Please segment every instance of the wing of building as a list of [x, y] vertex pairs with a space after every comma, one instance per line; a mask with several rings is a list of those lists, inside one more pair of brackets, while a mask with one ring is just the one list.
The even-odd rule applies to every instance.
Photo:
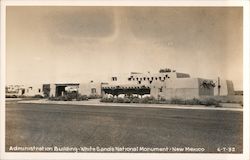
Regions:
[[143, 97], [144, 96], [152, 96], [156, 98], [162, 98], [166, 99], [177, 98], [187, 99], [198, 98], [202, 96], [230, 95], [234, 94], [233, 82], [228, 80], [216, 79], [191, 78], [189, 74], [176, 72], [175, 70], [167, 69], [159, 71], [161, 72], [157, 73], [144, 73], [132, 72], [126, 75], [116, 75], [112, 76], [108, 82], [94, 82], [92, 81], [88, 83], [67, 83], [45, 84], [43, 86], [43, 90], [44, 94], [51, 96], [62, 96], [66, 92], [77, 92], [83, 95], [115, 96], [133, 96], [135, 95]]

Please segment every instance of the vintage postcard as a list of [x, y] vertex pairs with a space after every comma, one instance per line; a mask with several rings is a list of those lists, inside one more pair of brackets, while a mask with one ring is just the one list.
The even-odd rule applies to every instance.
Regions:
[[215, 2], [200, 1], [195, 3], [188, 1], [161, 1], [157, 3], [152, 1], [139, 2], [105, 1], [94, 2], [80, 1], [14, 1], [9, 0], [1, 2], [1, 81], [1, 139], [3, 143], [1, 147], [2, 159], [130, 159], [249, 159], [249, 92], [249, 50], [249, 31], [246, 31], [249, 20], [248, 2], [223, 1]]

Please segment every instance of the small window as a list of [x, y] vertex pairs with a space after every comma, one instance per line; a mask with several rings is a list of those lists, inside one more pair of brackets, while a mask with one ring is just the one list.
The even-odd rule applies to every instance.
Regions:
[[141, 81], [138, 81], [139, 84], [141, 84]]
[[162, 77], [159, 77], [159, 79], [160, 81]]
[[38, 90], [39, 94], [41, 91], [40, 87]]
[[159, 78], [155, 77], [155, 81], [156, 80]]
[[131, 81], [131, 78], [128, 78], [128, 81]]
[[117, 81], [117, 77], [112, 77], [112, 81]]
[[143, 79], [145, 82], [146, 78], [146, 77], [144, 77]]
[[96, 88], [91, 88], [91, 92], [92, 94], [96, 94]]
[[160, 89], [159, 87], [159, 92], [163, 92], [163, 87], [161, 87]]

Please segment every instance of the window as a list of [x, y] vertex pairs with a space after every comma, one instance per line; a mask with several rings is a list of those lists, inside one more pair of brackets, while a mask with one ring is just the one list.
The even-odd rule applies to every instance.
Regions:
[[131, 78], [128, 78], [128, 81], [131, 81]]
[[92, 94], [96, 94], [96, 88], [91, 88], [91, 92]]
[[117, 81], [117, 77], [112, 77], [112, 81]]
[[146, 78], [146, 77], [144, 77], [143, 79], [145, 82]]
[[160, 87], [159, 90], [159, 92], [163, 92], [163, 87]]
[[38, 90], [39, 94], [41, 91], [40, 87]]
[[155, 81], [156, 80], [159, 78], [155, 77]]
[[159, 77], [159, 79], [160, 81], [162, 77]]

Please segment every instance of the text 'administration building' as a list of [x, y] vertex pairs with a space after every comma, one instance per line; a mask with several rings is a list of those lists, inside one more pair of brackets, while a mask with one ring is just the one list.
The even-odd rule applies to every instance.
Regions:
[[114, 76], [110, 77], [110, 81], [105, 83], [97, 83], [92, 81], [89, 83], [70, 83], [50, 84], [44, 85], [43, 90], [47, 88], [49, 96], [62, 96], [66, 92], [77, 92], [83, 95], [92, 96], [90, 95], [107, 96], [137, 96], [141, 97], [146, 96], [152, 96], [156, 98], [162, 98], [166, 99], [177, 98], [187, 99], [198, 98], [202, 96], [230, 95], [234, 95], [234, 89], [232, 81], [216, 79], [217, 80], [198, 78], [191, 78], [189, 74], [181, 73], [174, 71], [176, 70], [165, 69], [156, 74], [131, 72], [130, 74], [126, 75]]

